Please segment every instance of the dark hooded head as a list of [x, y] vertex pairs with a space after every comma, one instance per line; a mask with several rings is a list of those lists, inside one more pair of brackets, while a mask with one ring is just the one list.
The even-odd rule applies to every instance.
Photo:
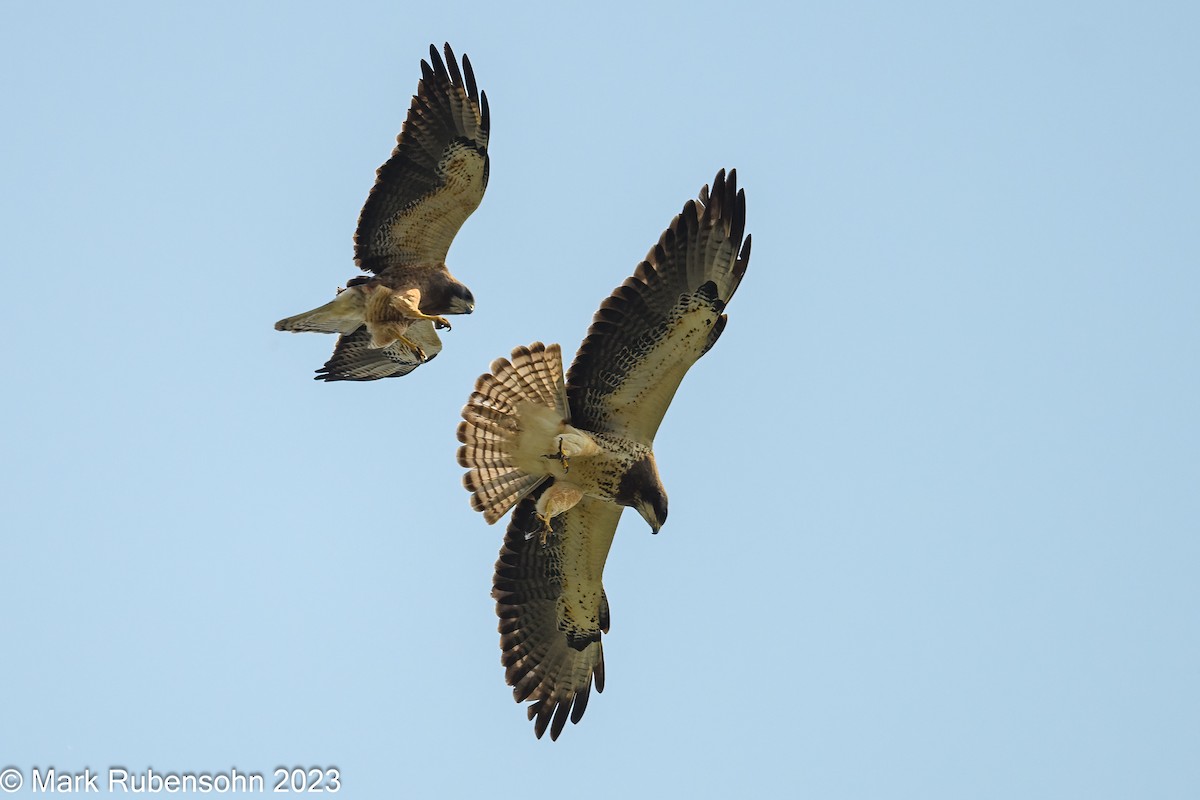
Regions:
[[451, 284], [444, 314], [470, 314], [474, 311], [475, 301], [473, 295], [467, 286], [456, 281]]
[[446, 315], [469, 314], [473, 312], [475, 303], [473, 295], [468, 287], [451, 276], [447, 273], [443, 273], [422, 287], [422, 295], [419, 307], [424, 314]]
[[652, 454], [648, 454], [632, 465], [620, 482], [615, 499], [620, 504], [634, 508], [649, 524], [653, 533], [657, 533], [666, 520], [668, 508], [666, 491], [663, 486]]

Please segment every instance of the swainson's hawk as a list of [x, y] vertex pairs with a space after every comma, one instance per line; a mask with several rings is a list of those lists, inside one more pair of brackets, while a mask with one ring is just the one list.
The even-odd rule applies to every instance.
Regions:
[[667, 517], [667, 500], [651, 447], [664, 414], [687, 370], [715, 344], [726, 324], [725, 308], [745, 273], [750, 253], [751, 236], [744, 236], [745, 196], [736, 187], [736, 173], [721, 171], [696, 201], [689, 201], [632, 275], [602, 304], [564, 382], [560, 347], [538, 343], [514, 349], [510, 359], [497, 359], [479, 380], [461, 415], [458, 457], [472, 504], [491, 524], [516, 505], [494, 573], [493, 595], [497, 602], [503, 666], [517, 702], [530, 701], [527, 711], [539, 739], [547, 729], [555, 740], [568, 720], [580, 721], [594, 683], [598, 692], [605, 685], [601, 635], [609, 629], [609, 606], [600, 579], [623, 507], [634, 507], [656, 533]]
[[480, 204], [488, 181], [489, 161], [487, 151], [490, 123], [487, 95], [478, 90], [470, 60], [464, 55], [461, 72], [449, 43], [445, 45], [445, 63], [431, 44], [429, 62], [421, 60], [422, 76], [391, 157], [378, 169], [376, 181], [361, 212], [355, 236], [355, 263], [374, 277], [353, 277], [330, 303], [275, 323], [276, 330], [340, 333], [333, 355], [316, 376], [320, 380], [369, 380], [404, 375], [435, 356], [442, 347], [435, 329], [451, 327], [443, 315], [472, 313], [475, 301], [469, 289], [450, 274], [445, 263], [446, 254], [461, 225]]

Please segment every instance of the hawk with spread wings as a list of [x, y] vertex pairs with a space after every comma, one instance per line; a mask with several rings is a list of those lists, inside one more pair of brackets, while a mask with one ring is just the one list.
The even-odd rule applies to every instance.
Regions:
[[475, 301], [469, 289], [450, 274], [444, 258], [462, 224], [480, 204], [488, 181], [490, 116], [486, 94], [478, 90], [470, 61], [464, 54], [461, 71], [449, 43], [444, 46], [445, 62], [431, 44], [429, 62], [421, 61], [423, 74], [391, 157], [378, 170], [376, 181], [360, 214], [355, 240], [355, 264], [372, 275], [352, 278], [330, 303], [275, 323], [276, 330], [340, 333], [332, 358], [317, 373], [316, 379], [365, 381], [404, 375], [435, 356], [442, 348], [435, 329], [451, 327], [444, 315], [472, 313]]
[[714, 345], [727, 323], [724, 311], [747, 269], [752, 237], [745, 235], [745, 195], [736, 186], [736, 171], [723, 172], [678, 214], [635, 272], [602, 303], [564, 381], [560, 346], [537, 343], [515, 349], [509, 359], [497, 359], [475, 384], [458, 429], [459, 459], [473, 507], [491, 524], [515, 506], [495, 570], [493, 584], [506, 677], [518, 702], [530, 701], [527, 711], [539, 739], [548, 730], [556, 740], [569, 718], [574, 724], [583, 716], [592, 686], [604, 690], [604, 666], [601, 637], [609, 628], [609, 607], [602, 583], [603, 569], [623, 507], [633, 507], [656, 533], [667, 518], [667, 497], [654, 459], [652, 442], [669, 404], [689, 368]]

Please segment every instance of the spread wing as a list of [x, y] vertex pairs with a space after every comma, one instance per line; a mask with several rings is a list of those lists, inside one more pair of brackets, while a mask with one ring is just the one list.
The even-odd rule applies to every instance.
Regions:
[[487, 151], [490, 123], [486, 94], [478, 90], [469, 58], [463, 56], [461, 72], [450, 45], [445, 44], [445, 63], [431, 44], [429, 62], [421, 61], [423, 75], [390, 159], [378, 169], [376, 181], [361, 212], [355, 237], [355, 261], [363, 270], [379, 274], [393, 266], [436, 265], [443, 262], [452, 241], [466, 219], [479, 206], [487, 184], [489, 165]]
[[552, 519], [552, 532], [543, 546], [537, 534], [541, 527], [533, 508], [544, 487], [515, 507], [494, 573], [493, 596], [497, 602], [503, 666], [517, 702], [532, 701], [527, 710], [539, 739], [549, 727], [551, 739], [558, 738], [568, 718], [575, 724], [583, 716], [594, 681], [597, 692], [604, 691], [604, 668], [601, 635], [609, 629], [609, 609], [601, 581], [602, 572], [623, 507], [584, 496], [578, 505]]
[[405, 375], [437, 355], [443, 348], [431, 322], [422, 320], [413, 324], [406, 333], [407, 337], [422, 347], [426, 357], [424, 361], [410, 348], [397, 341], [383, 348], [370, 348], [371, 336], [365, 325], [348, 334], [340, 336], [331, 357], [317, 373], [314, 379], [328, 381], [367, 381]]
[[630, 277], [603, 302], [566, 377], [573, 425], [587, 430], [616, 433], [650, 445], [669, 405], [687, 370], [715, 343], [727, 322], [723, 312], [745, 273], [749, 258], [751, 237], [743, 238], [745, 219], [745, 196], [736, 186], [736, 170], [720, 171], [715, 178], [711, 194], [705, 185], [698, 200], [690, 200]]

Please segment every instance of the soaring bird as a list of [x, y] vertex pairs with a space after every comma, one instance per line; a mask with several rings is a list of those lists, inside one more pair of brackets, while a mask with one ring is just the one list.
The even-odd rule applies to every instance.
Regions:
[[317, 373], [317, 380], [368, 380], [405, 375], [442, 350], [436, 329], [451, 327], [444, 315], [469, 314], [475, 309], [472, 292], [449, 272], [444, 259], [458, 230], [481, 202], [488, 181], [490, 116], [486, 94], [478, 90], [470, 61], [464, 54], [461, 72], [449, 43], [444, 45], [445, 63], [431, 44], [429, 62], [421, 60], [422, 75], [391, 157], [382, 165], [360, 215], [354, 239], [356, 265], [372, 275], [353, 277], [332, 301], [310, 311], [276, 322], [276, 330], [340, 333], [332, 358]]
[[518, 702], [531, 701], [526, 709], [537, 736], [559, 737], [568, 717], [574, 724], [583, 716], [593, 683], [602, 692], [605, 672], [600, 636], [609, 629], [609, 607], [602, 583], [603, 569], [623, 508], [633, 507], [656, 533], [667, 519], [667, 497], [654, 459], [653, 438], [688, 368], [714, 345], [726, 325], [725, 309], [747, 269], [752, 237], [745, 235], [745, 195], [736, 186], [736, 171], [722, 172], [692, 200], [688, 201], [632, 275], [602, 303], [564, 381], [560, 346], [534, 343], [492, 363], [490, 372], [480, 376], [461, 416], [458, 457], [473, 506], [492, 524], [515, 505], [492, 580], [506, 677]]

